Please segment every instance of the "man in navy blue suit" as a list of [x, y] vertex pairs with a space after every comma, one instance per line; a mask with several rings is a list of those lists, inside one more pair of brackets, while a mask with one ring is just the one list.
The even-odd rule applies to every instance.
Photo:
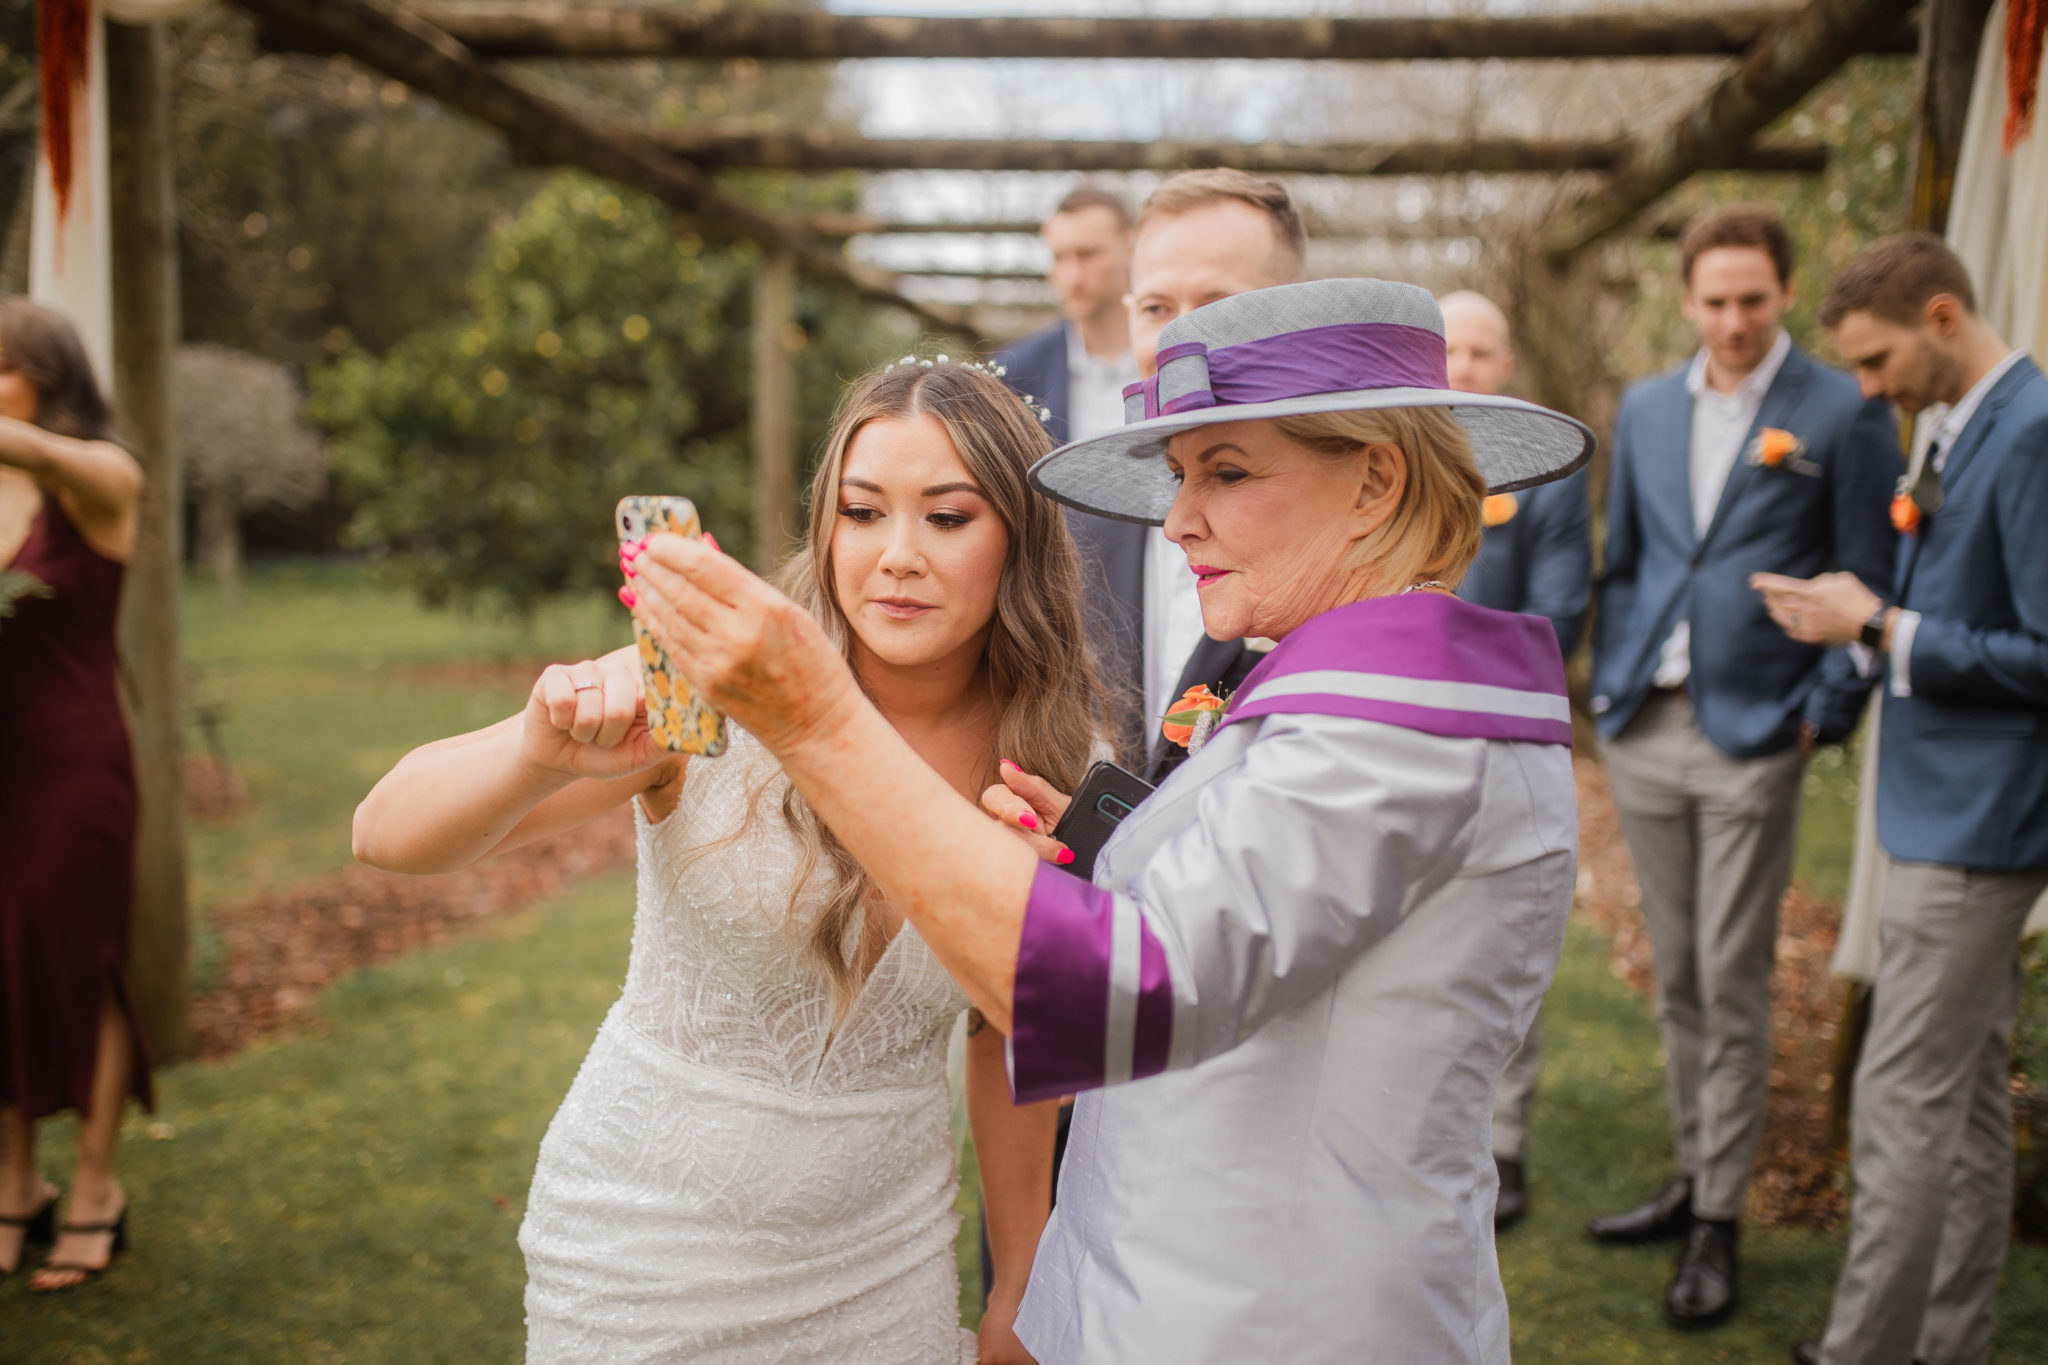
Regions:
[[[1568, 657], [1577, 645], [1587, 605], [1591, 572], [1587, 490], [1583, 471], [1566, 479], [1519, 492], [1487, 498], [1480, 554], [1457, 588], [1458, 596], [1485, 607], [1545, 616], [1553, 623], [1561, 652]], [[1461, 290], [1441, 298], [1450, 387], [1463, 391], [1497, 394], [1505, 390], [1515, 368], [1509, 323], [1497, 304], [1479, 293]], [[1509, 1062], [1497, 1092], [1493, 1129], [1494, 1153], [1499, 1176], [1495, 1227], [1510, 1227], [1526, 1210], [1526, 1136], [1542, 1058], [1540, 1018]]]
[[996, 361], [1007, 368], [1006, 381], [1019, 392], [1030, 395], [1052, 413], [1049, 428], [1057, 443], [1088, 438], [1123, 423], [1122, 388], [1140, 377], [1132, 351], [1127, 306], [1132, 230], [1131, 213], [1115, 192], [1085, 183], [1066, 195], [1040, 231], [1054, 258], [1049, 277], [1059, 297], [1060, 320], [1000, 353]]
[[[1222, 694], [1239, 684], [1259, 655], [1244, 641], [1210, 641], [1203, 631], [1198, 593], [1184, 553], [1156, 528], [1069, 511], [1068, 517], [1089, 574], [1092, 642], [1117, 715], [1119, 747], [1156, 784], [1187, 752], [1162, 741], [1159, 726], [1171, 702], [1199, 683]], [[1163, 182], [1148, 199], [1133, 231], [1128, 319], [1137, 375], [1150, 376], [1160, 330], [1180, 314], [1225, 296], [1299, 280], [1304, 265], [1305, 233], [1287, 190], [1278, 181], [1221, 168], [1180, 173]], [[1011, 387], [1047, 400], [1037, 383], [1053, 388], [1046, 343], [1036, 338], [999, 357]]]
[[1698, 218], [1681, 239], [1682, 308], [1703, 342], [1691, 363], [1630, 386], [1615, 421], [1605, 570], [1599, 586], [1591, 702], [1653, 949], [1678, 1172], [1646, 1205], [1591, 1223], [1593, 1237], [1618, 1244], [1682, 1238], [1682, 1251], [1664, 1299], [1668, 1320], [1687, 1328], [1721, 1321], [1737, 1301], [1737, 1226], [1764, 1117], [1772, 1059], [1770, 990], [1779, 905], [1790, 877], [1807, 753], [1851, 734], [1871, 684], [1849, 652], [1787, 639], [1747, 583], [1759, 571], [1804, 578], [1835, 569], [1883, 582], [1897, 545], [1887, 512], [1899, 451], [1892, 412], [1794, 346], [1778, 321], [1792, 299], [1792, 246], [1775, 212], [1737, 207]]
[[1874, 244], [1835, 280], [1819, 315], [1868, 395], [1888, 398], [1932, 432], [1892, 503], [1903, 534], [1894, 575], [1876, 581], [1840, 572], [1803, 581], [1761, 574], [1755, 584], [1791, 639], [1819, 646], [1861, 641], [1888, 675], [1877, 762], [1877, 834], [1888, 860], [1870, 1024], [1856, 1077], [1853, 1135], [1855, 1190], [1849, 1251], [1824, 1341], [1797, 1346], [1794, 1359], [1839, 1365], [1875, 1361], [1980, 1361], [1988, 1359], [1993, 1303], [2010, 1225], [2015, 1160], [2007, 1059], [2019, 989], [2018, 940], [2030, 907], [2048, 884], [2048, 382], [2032, 360], [2000, 339], [1978, 313], [1967, 271], [1939, 237], [1915, 234]]

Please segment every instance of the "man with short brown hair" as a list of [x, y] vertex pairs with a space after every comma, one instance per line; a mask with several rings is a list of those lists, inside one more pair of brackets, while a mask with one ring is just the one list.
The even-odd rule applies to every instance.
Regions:
[[1591, 703], [1653, 950], [1678, 1172], [1646, 1205], [1591, 1223], [1594, 1238], [1619, 1244], [1683, 1238], [1683, 1250], [1665, 1298], [1668, 1319], [1682, 1328], [1712, 1325], [1735, 1308], [1737, 1227], [1763, 1122], [1772, 1059], [1770, 990], [1779, 905], [1791, 873], [1806, 753], [1851, 734], [1871, 685], [1846, 652], [1790, 642], [1771, 623], [1747, 580], [1758, 571], [1805, 576], [1835, 568], [1881, 578], [1894, 552], [1886, 461], [1896, 459], [1895, 424], [1883, 404], [1863, 402], [1851, 380], [1803, 355], [1779, 324], [1792, 299], [1791, 242], [1771, 211], [1734, 208], [1695, 221], [1681, 243], [1684, 312], [1703, 340], [1691, 363], [1631, 386], [1615, 421], [1605, 570], [1599, 588]]
[[[1134, 232], [1129, 312], [1131, 337], [1139, 373], [1148, 377], [1156, 371], [1157, 338], [1167, 324], [1188, 311], [1225, 297], [1300, 280], [1304, 266], [1305, 240], [1302, 223], [1285, 186], [1269, 178], [1221, 168], [1180, 173], [1163, 182], [1146, 202]], [[1188, 751], [1162, 741], [1159, 724], [1171, 703], [1198, 683], [1222, 694], [1242, 680], [1257, 657], [1240, 640], [1212, 641], [1204, 631], [1197, 588], [1184, 552], [1158, 528], [1077, 515], [1070, 519], [1085, 551], [1101, 566], [1110, 619], [1098, 653], [1109, 662], [1104, 671], [1140, 701], [1135, 741], [1145, 746], [1147, 777], [1156, 782]]]
[[1966, 269], [1940, 238], [1920, 233], [1875, 244], [1839, 275], [1820, 312], [1865, 392], [1918, 415], [1932, 433], [1892, 504], [1904, 533], [1894, 575], [1875, 580], [1835, 572], [1805, 581], [1765, 574], [1754, 580], [1775, 619], [1794, 639], [1822, 646], [1860, 640], [1884, 660], [1888, 674], [1876, 771], [1877, 834], [1887, 858], [1870, 1022], [1856, 1077], [1852, 1144], [1855, 1184], [1850, 1245], [1823, 1343], [1800, 1343], [1794, 1360], [1844, 1365], [1883, 1361], [1978, 1362], [1988, 1359], [1994, 1300], [2010, 1224], [2015, 1160], [2007, 1057], [2019, 999], [2019, 934], [2048, 880], [2048, 378], [1979, 316]]
[[1059, 297], [1060, 321], [1001, 352], [996, 359], [1011, 387], [1034, 398], [1053, 414], [1048, 424], [1056, 442], [1084, 439], [1119, 425], [1123, 418], [1122, 388], [1138, 378], [1124, 300], [1128, 290], [1132, 225], [1128, 210], [1119, 196], [1100, 186], [1083, 182], [1063, 198], [1040, 231], [1054, 258], [1049, 277]]

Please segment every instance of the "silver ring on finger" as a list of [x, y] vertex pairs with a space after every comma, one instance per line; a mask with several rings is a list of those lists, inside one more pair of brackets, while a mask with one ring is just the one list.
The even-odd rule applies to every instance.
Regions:
[[597, 689], [602, 687], [602, 682], [586, 681], [574, 684], [573, 689], [574, 693], [592, 689]]

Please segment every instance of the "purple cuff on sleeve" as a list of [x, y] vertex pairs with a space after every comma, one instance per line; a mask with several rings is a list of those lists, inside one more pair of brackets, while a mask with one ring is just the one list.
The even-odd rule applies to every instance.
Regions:
[[[1026, 910], [1013, 989], [1010, 1073], [1013, 1096], [1018, 1103], [1034, 1102], [1162, 1071], [1167, 1065], [1172, 1029], [1173, 993], [1165, 952], [1131, 904], [1119, 904], [1116, 897], [1048, 864], [1037, 869]], [[1126, 934], [1117, 934], [1119, 915], [1130, 917]]]

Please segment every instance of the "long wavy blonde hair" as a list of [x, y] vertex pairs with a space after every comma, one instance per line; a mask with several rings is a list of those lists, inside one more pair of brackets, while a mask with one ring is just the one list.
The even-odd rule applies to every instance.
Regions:
[[[953, 364], [899, 364], [867, 374], [844, 396], [811, 485], [806, 540], [783, 566], [778, 585], [818, 620], [851, 663], [854, 634], [832, 579], [831, 547], [845, 453], [860, 430], [875, 420], [931, 417], [943, 427], [977, 486], [1003, 523], [1009, 539], [982, 666], [997, 719], [985, 758], [984, 785], [996, 782], [998, 759], [1008, 758], [1067, 792], [1080, 782], [1098, 738], [1099, 690], [1087, 643], [1080, 558], [1059, 507], [1029, 487], [1025, 472], [1052, 445], [1046, 431], [1021, 400], [990, 373]], [[843, 1014], [887, 943], [874, 917], [861, 913], [877, 892], [865, 871], [790, 785], [781, 800], [781, 814], [800, 841], [803, 856], [791, 892], [791, 915], [820, 863], [829, 864], [833, 879], [828, 902], [810, 934], [810, 948], [831, 979], [836, 1008]]]

